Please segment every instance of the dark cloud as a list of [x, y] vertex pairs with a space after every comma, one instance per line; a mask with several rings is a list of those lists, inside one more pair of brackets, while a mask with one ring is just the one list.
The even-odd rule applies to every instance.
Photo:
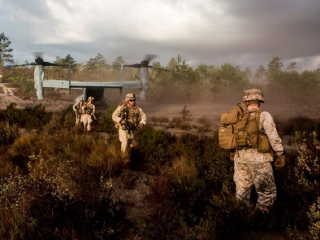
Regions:
[[[316, 0], [299, 1], [275, 0], [267, 1], [263, 0], [203, 1], [188, 0], [183, 1], [161, 0], [156, 1], [159, 7], [144, 9], [145, 2], [137, 0], [133, 6], [126, 2], [111, 1], [110, 5], [104, 5], [98, 1], [91, 5], [92, 12], [88, 13], [86, 8], [81, 8], [80, 3], [73, 6], [71, 1], [58, 0], [50, 3], [56, 4], [55, 12], [46, 1], [31, 0], [27, 1], [12, 0], [8, 1], [0, 0], [0, 27], [11, 40], [15, 59], [21, 62], [27, 59], [33, 61], [30, 52], [37, 51], [45, 51], [45, 57], [53, 61], [56, 56], [64, 57], [70, 54], [79, 62], [85, 63], [99, 52], [111, 63], [116, 57], [121, 56], [129, 63], [140, 62], [147, 53], [160, 55], [157, 59], [163, 65], [167, 65], [171, 58], [180, 55], [186, 60], [195, 66], [201, 63], [218, 66], [227, 62], [244, 68], [248, 66], [254, 71], [260, 64], [265, 65], [275, 56], [280, 57], [286, 64], [291, 61], [299, 61], [300, 66], [312, 68], [320, 67], [316, 59], [320, 58], [320, 2]], [[173, 15], [161, 18], [168, 8]], [[58, 12], [67, 12], [63, 19], [58, 18]]]

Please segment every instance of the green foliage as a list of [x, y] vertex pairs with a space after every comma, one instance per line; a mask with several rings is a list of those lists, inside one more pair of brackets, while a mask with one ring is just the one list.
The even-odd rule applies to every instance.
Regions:
[[42, 104], [36, 105], [34, 108], [28, 107], [24, 109], [18, 109], [16, 108], [17, 104], [13, 102], [11, 102], [7, 107], [7, 108], [0, 113], [0, 120], [5, 119], [10, 123], [8, 124], [15, 124], [13, 123], [19, 124], [20, 127], [24, 127], [29, 129], [32, 128], [37, 128], [41, 127], [48, 122], [51, 116], [51, 113], [46, 113], [45, 108]]
[[69, 54], [64, 58], [56, 57], [56, 61], [54, 61], [55, 64], [64, 65], [64, 66], [57, 67], [56, 65], [55, 69], [58, 71], [60, 71], [62, 69], [69, 69], [69, 63], [72, 70], [72, 71], [76, 71], [79, 70], [79, 66], [73, 57]]
[[286, 120], [284, 121], [280, 121], [276, 120], [276, 124], [279, 135], [283, 136], [284, 135], [295, 135], [296, 132], [305, 132], [307, 135], [313, 133], [311, 132], [316, 132], [317, 136], [320, 136], [320, 124], [319, 120], [317, 120], [304, 116], [297, 116], [299, 117], [294, 117]]
[[269, 62], [268, 67], [268, 71], [266, 77], [269, 83], [268, 88], [268, 92], [272, 97], [269, 101], [278, 101], [296, 103], [313, 103], [317, 101], [318, 97], [320, 78], [316, 71], [303, 71], [301, 74], [294, 70], [297, 65], [292, 63], [287, 72], [280, 69], [284, 66], [283, 65], [279, 58], [275, 57]]
[[14, 50], [10, 48], [9, 47], [12, 41], [9, 41], [9, 38], [5, 36], [3, 32], [0, 35], [0, 69], [3, 66], [4, 62], [11, 63], [11, 65], [14, 61], [12, 57], [14, 56], [10, 53]]
[[110, 65], [108, 65], [106, 60], [104, 58], [99, 52], [95, 58], [90, 58], [90, 59], [85, 66], [85, 69], [93, 71], [99, 70], [100, 72], [103, 68], [103, 70], [108, 70], [110, 67]]
[[34, 83], [30, 81], [29, 81], [25, 79], [27, 78], [18, 76], [16, 77], [11, 76], [2, 80], [2, 82], [6, 82], [5, 86], [11, 88], [17, 88], [16, 90], [16, 94], [22, 93], [26, 93], [34, 91]]
[[117, 106], [115, 105], [111, 105], [106, 109], [105, 114], [103, 117], [102, 123], [103, 125], [103, 130], [108, 133], [111, 134], [116, 133], [117, 131], [117, 129], [115, 127], [115, 123], [112, 119], [112, 115], [115, 110], [116, 110]]
[[241, 97], [242, 96], [237, 94], [233, 94], [239, 92], [240, 95], [239, 89], [245, 89], [248, 85], [249, 83], [246, 76], [246, 73], [241, 71], [239, 67], [237, 66], [235, 67], [230, 64], [226, 63], [219, 68], [217, 68], [213, 74], [212, 81], [211, 79], [212, 85], [212, 90], [215, 94], [217, 100], [222, 100], [226, 102], [235, 101]]
[[201, 91], [204, 92], [208, 92], [202, 86], [203, 84], [199, 82], [198, 73], [188, 64], [187, 64], [186, 60], [182, 60], [182, 57], [178, 55], [176, 58], [172, 58], [169, 63], [168, 67], [165, 69], [161, 67], [160, 63], [155, 63], [152, 65], [156, 68], [153, 69], [154, 77], [150, 77], [150, 89], [148, 92], [148, 97], [150, 100], [163, 101], [179, 102], [190, 101], [194, 100], [198, 98]]

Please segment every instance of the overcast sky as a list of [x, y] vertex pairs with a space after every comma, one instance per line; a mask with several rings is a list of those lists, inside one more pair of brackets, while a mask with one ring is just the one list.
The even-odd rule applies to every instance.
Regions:
[[70, 54], [76, 61], [85, 63], [100, 52], [110, 64], [114, 61], [116, 57], [121, 56], [130, 64], [140, 62], [146, 54], [158, 54], [155, 60], [166, 66], [172, 57], [179, 55], [191, 65], [196, 66], [201, 63], [209, 65], [220, 66], [225, 63], [229, 63], [240, 66], [242, 70], [249, 66], [254, 73], [259, 65], [267, 67], [267, 63], [274, 57], [279, 56], [286, 66], [290, 62], [297, 62], [299, 70], [313, 70], [320, 67], [320, 0], [314, 0], [165, 0], [0, 0], [0, 29], [12, 42], [10, 46], [13, 50], [14, 60], [22, 64], [26, 60], [33, 62], [34, 58], [30, 52], [44, 52], [45, 61], [54, 61], [57, 55], [63, 58]]

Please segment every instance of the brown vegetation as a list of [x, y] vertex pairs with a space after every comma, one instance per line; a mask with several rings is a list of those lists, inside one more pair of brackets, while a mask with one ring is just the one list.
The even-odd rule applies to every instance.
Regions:
[[[136, 134], [137, 144], [126, 157], [120, 154], [120, 145], [116, 134], [111, 131], [107, 140], [97, 132], [88, 133], [81, 128], [75, 127], [71, 107], [54, 114], [46, 112], [41, 106], [30, 109], [17, 109], [12, 105], [1, 111], [0, 117], [1, 147], [0, 172], [2, 181], [0, 189], [0, 235], [2, 239], [75, 239], [132, 239], [136, 237], [144, 239], [233, 239], [240, 236], [245, 239], [256, 239], [261, 230], [281, 232], [283, 236], [292, 236], [301, 231], [309, 231], [316, 238], [319, 234], [317, 230], [318, 219], [319, 177], [319, 121], [309, 120], [310, 124], [293, 130], [307, 132], [296, 136], [297, 152], [287, 155], [287, 164], [285, 168], [275, 172], [278, 191], [278, 196], [266, 228], [252, 222], [248, 210], [236, 201], [234, 195], [233, 170], [233, 162], [229, 160], [228, 153], [221, 150], [218, 145], [216, 132], [211, 136], [186, 133], [178, 136], [147, 126]], [[107, 110], [100, 127], [95, 129], [110, 129], [111, 108]], [[24, 123], [20, 119], [30, 117], [42, 119], [36, 126]], [[288, 134], [286, 125], [298, 121], [293, 119], [284, 124], [278, 122], [280, 134]], [[208, 117], [204, 116], [197, 120], [204, 125], [209, 124]], [[141, 173], [142, 181], [138, 180]], [[26, 130], [20, 131], [23, 126]]]

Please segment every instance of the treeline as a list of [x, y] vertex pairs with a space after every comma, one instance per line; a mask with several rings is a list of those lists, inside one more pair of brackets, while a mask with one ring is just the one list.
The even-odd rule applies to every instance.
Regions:
[[165, 98], [170, 101], [182, 102], [183, 101], [194, 101], [211, 100], [227, 102], [240, 101], [243, 89], [254, 87], [262, 89], [268, 101], [289, 103], [312, 103], [319, 100], [320, 69], [312, 71], [304, 71], [300, 73], [296, 71], [296, 62], [290, 63], [284, 71], [280, 57], [274, 57], [268, 64], [267, 69], [260, 65], [254, 76], [248, 67], [243, 71], [237, 66], [227, 63], [224, 64], [219, 67], [211, 66], [202, 64], [194, 68], [187, 64], [188, 63], [179, 56], [171, 59], [167, 67], [162, 67], [158, 62], [152, 65], [156, 67], [150, 80], [150, 89], [148, 93], [148, 97], [158, 101]]
[[[279, 57], [274, 57], [268, 64], [266, 68], [261, 64], [254, 74], [249, 67], [241, 70], [239, 66], [235, 66], [227, 62], [219, 67], [209, 65], [201, 64], [196, 67], [192, 67], [179, 54], [176, 58], [172, 58], [166, 66], [162, 66], [159, 62], [154, 62], [149, 70], [150, 74], [149, 87], [147, 98], [152, 101], [164, 101], [172, 103], [193, 102], [205, 101], [228, 102], [240, 101], [242, 94], [242, 90], [248, 88], [258, 88], [262, 89], [268, 101], [288, 103], [312, 103], [319, 100], [320, 69], [309, 71], [306, 70], [300, 73], [296, 70], [297, 64], [293, 61], [285, 68]], [[102, 54], [98, 53], [96, 57], [92, 58], [85, 64], [81, 63], [77, 63], [75, 59], [69, 55], [64, 58], [57, 57], [54, 63], [65, 65], [60, 67], [47, 67], [45, 71], [46, 78], [53, 79], [68, 79], [68, 70], [70, 62], [72, 73], [72, 80], [85, 81], [119, 81], [120, 75], [120, 65], [125, 62], [124, 58], [120, 56], [115, 59], [112, 64], [108, 63]], [[4, 78], [20, 75], [26, 78], [33, 79], [33, 69], [28, 67], [20, 67], [18, 68], [6, 68], [4, 72]], [[132, 80], [139, 79], [139, 69], [135, 68], [125, 68], [124, 75], [124, 80]]]

